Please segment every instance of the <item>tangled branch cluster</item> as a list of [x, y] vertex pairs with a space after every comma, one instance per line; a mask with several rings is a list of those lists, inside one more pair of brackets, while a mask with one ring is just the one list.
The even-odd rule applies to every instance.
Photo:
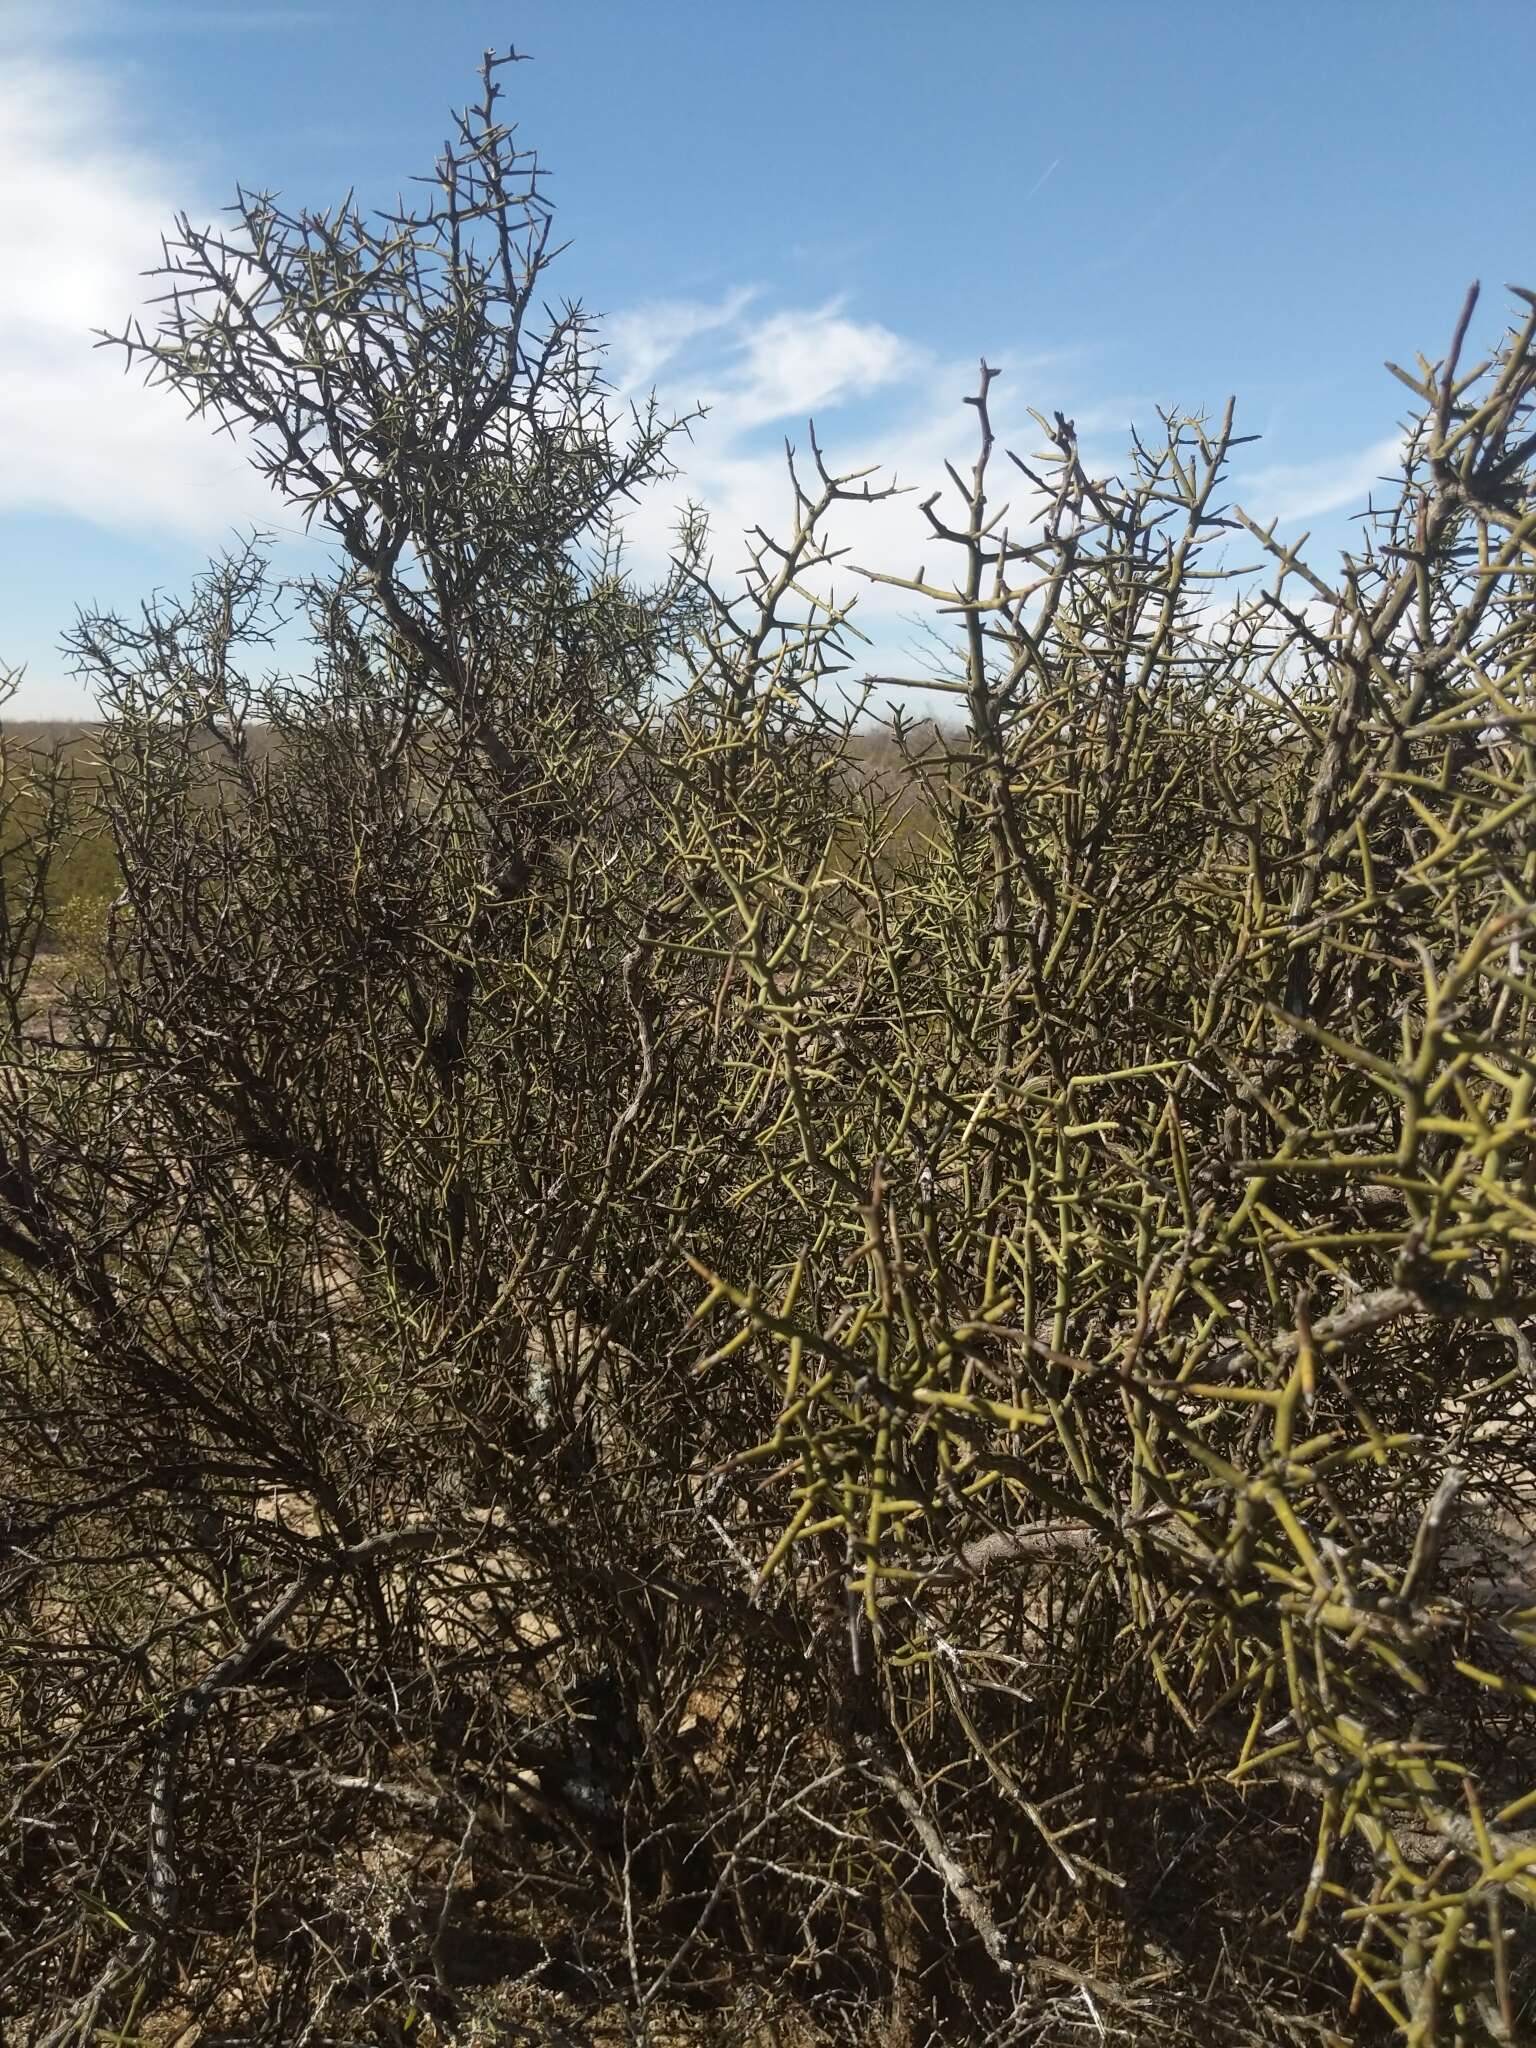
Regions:
[[122, 872], [101, 961], [46, 1018], [30, 993], [52, 862], [78, 824], [60, 766], [7, 750], [0, 1132], [4, 1521], [0, 1526], [0, 2025], [16, 2043], [781, 2039], [1517, 2041], [1536, 2013], [1533, 1005], [1536, 311], [1484, 362], [1420, 363], [1401, 479], [1332, 581], [1222, 496], [1234, 422], [1168, 416], [1118, 479], [1093, 476], [1060, 415], [1028, 459], [995, 445], [983, 369], [975, 464], [926, 505], [938, 566], [901, 585], [942, 622], [953, 662], [922, 678], [960, 717], [875, 744], [834, 688], [856, 642], [826, 531], [879, 487], [793, 464], [793, 527], [722, 592], [690, 527], [665, 585], [640, 588], [615, 550], [622, 503], [667, 470], [668, 423], [615, 414], [581, 313], [540, 314], [550, 218], [488, 71], [424, 209], [377, 223], [242, 200], [229, 236], [178, 224], [160, 327], [122, 340], [153, 378], [251, 433], [267, 472], [338, 544], [339, 569], [302, 587], [316, 659], [300, 681], [256, 673], [281, 597], [254, 547], [216, 566], [187, 604], [81, 621], [74, 644], [105, 705], [96, 806]]

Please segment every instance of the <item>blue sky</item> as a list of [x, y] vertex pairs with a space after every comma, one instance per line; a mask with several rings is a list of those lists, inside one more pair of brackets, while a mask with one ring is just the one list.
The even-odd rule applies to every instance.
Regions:
[[[330, 0], [285, 6], [169, 0], [0, 0], [0, 660], [28, 665], [16, 713], [71, 714], [85, 704], [56, 650], [77, 603], [131, 607], [151, 587], [179, 588], [238, 525], [286, 526], [229, 449], [91, 352], [89, 329], [130, 314], [174, 206], [210, 215], [241, 181], [319, 205], [353, 184], [364, 200], [387, 200], [431, 159], [487, 45], [514, 42], [535, 60], [507, 75], [510, 111], [546, 161], [569, 249], [554, 284], [610, 317], [615, 379], [682, 404], [710, 400], [679, 485], [710, 504], [727, 568], [741, 526], [779, 516], [781, 444], [812, 412], [830, 455], [848, 462], [887, 458], [917, 492], [850, 540], [874, 566], [915, 568], [921, 546], [910, 508], [968, 448], [964, 395], [979, 354], [1003, 366], [998, 412], [1033, 447], [1026, 406], [1073, 413], [1101, 467], [1159, 404], [1214, 409], [1236, 391], [1240, 426], [1265, 438], [1245, 454], [1233, 493], [1254, 512], [1312, 530], [1321, 562], [1349, 541], [1349, 518], [1390, 456], [1406, 395], [1380, 364], [1443, 348], [1469, 280], [1485, 283], [1477, 336], [1489, 342], [1507, 318], [1506, 281], [1536, 286], [1536, 177], [1530, 173], [1536, 6], [1304, 0], [1290, 6], [1186, 0], [973, 0], [939, 7], [900, 0], [656, 1]], [[670, 503], [637, 518], [640, 561], [663, 552]], [[872, 598], [869, 624], [884, 645], [900, 618]]]

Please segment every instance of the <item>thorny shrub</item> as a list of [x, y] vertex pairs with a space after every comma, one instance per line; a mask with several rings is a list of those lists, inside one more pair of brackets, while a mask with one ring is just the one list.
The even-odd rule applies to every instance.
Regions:
[[254, 546], [218, 563], [187, 603], [80, 621], [74, 651], [102, 694], [100, 798], [121, 873], [99, 968], [44, 1017], [27, 984], [71, 804], [13, 747], [0, 797], [30, 820], [5, 871], [0, 1145], [4, 2026], [7, 2040], [422, 2041], [723, 2038], [1516, 2041], [1532, 2027], [1535, 1877], [1532, 1024], [1535, 298], [1488, 362], [1420, 363], [1400, 479], [1331, 580], [1223, 497], [1234, 421], [1168, 416], [1117, 478], [1089, 474], [1068, 420], [1041, 416], [1042, 455], [994, 447], [983, 367], [974, 465], [925, 505], [939, 563], [903, 587], [942, 620], [954, 658], [922, 678], [958, 716], [918, 742], [898, 720], [880, 763], [836, 682], [857, 651], [825, 533], [884, 487], [801, 461], [788, 539], [760, 536], [743, 586], [714, 585], [694, 521], [662, 586], [638, 585], [617, 549], [622, 505], [669, 472], [670, 423], [613, 405], [585, 316], [542, 306], [551, 217], [487, 71], [425, 207], [378, 222], [242, 196], [229, 234], [177, 223], [159, 326], [120, 345], [192, 406], [244, 431], [278, 489], [336, 543], [337, 570], [301, 587], [316, 656], [300, 680], [258, 673], [283, 597]]

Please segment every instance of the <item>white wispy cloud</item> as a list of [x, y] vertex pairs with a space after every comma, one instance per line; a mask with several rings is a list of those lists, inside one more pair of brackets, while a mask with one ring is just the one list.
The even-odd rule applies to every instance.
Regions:
[[1356, 451], [1306, 462], [1262, 465], [1244, 473], [1240, 498], [1255, 516], [1287, 523], [1320, 518], [1335, 512], [1363, 507], [1380, 480], [1400, 472], [1403, 453], [1402, 437], [1395, 434]]
[[[942, 588], [963, 570], [959, 556], [936, 540], [920, 507], [935, 490], [943, 493], [952, 522], [960, 512], [946, 462], [967, 473], [975, 451], [976, 417], [963, 401], [977, 386], [979, 364], [948, 360], [878, 322], [859, 319], [844, 302], [799, 307], [769, 304], [765, 290], [742, 290], [712, 302], [664, 302], [631, 311], [612, 324], [611, 374], [623, 395], [641, 400], [655, 387], [666, 409], [681, 415], [705, 407], [679, 454], [683, 475], [643, 494], [626, 526], [635, 568], [656, 574], [673, 546], [677, 508], [684, 497], [702, 506], [710, 518], [715, 576], [725, 583], [744, 565], [748, 537], [759, 529], [782, 542], [793, 528], [794, 506], [786, 466], [786, 442], [795, 449], [803, 482], [814, 484], [810, 423], [829, 468], [839, 473], [872, 470], [871, 487], [896, 482], [902, 493], [876, 503], [835, 508], [825, 528], [828, 543], [847, 552], [833, 568], [811, 579], [819, 594], [857, 599], [856, 621], [872, 642], [864, 660], [876, 672], [902, 668], [912, 614], [930, 609], [919, 598], [857, 574], [860, 569], [908, 577], [923, 567]], [[1023, 527], [1036, 507], [1035, 493], [1002, 452], [1011, 446], [1027, 456], [1040, 436], [1026, 409], [1080, 382], [1081, 367], [1059, 357], [1000, 358], [991, 403], [999, 443], [990, 482], [991, 511], [1009, 501], [1013, 525]], [[1118, 444], [1132, 408], [1110, 406], [1080, 412], [1083, 431], [1098, 432], [1111, 423]]]
[[734, 356], [720, 381], [701, 395], [715, 417], [729, 430], [737, 433], [822, 411], [912, 382], [932, 366], [928, 353], [901, 339], [885, 326], [848, 317], [839, 304], [803, 310], [786, 309], [743, 322], [734, 338]]
[[0, 73], [0, 288], [0, 510], [70, 514], [98, 526], [220, 540], [240, 520], [259, 520], [278, 508], [231, 441], [186, 423], [175, 400], [124, 375], [122, 352], [94, 347], [92, 329], [120, 327], [154, 289], [143, 276], [177, 205], [189, 199], [175, 171], [127, 134], [113, 90], [89, 68], [57, 56], [12, 50]]
[[609, 356], [609, 375], [622, 390], [636, 394], [648, 390], [661, 370], [698, 339], [737, 327], [756, 294], [750, 287], [740, 287], [714, 302], [684, 299], [667, 299], [646, 303], [611, 315], [603, 322], [602, 337]]

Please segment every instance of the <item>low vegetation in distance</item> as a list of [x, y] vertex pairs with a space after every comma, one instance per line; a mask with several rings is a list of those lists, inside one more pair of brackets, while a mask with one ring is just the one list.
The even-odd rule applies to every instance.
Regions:
[[[1069, 419], [1041, 413], [1035, 450], [995, 442], [986, 365], [908, 602], [933, 616], [932, 725], [890, 721], [877, 762], [846, 683], [860, 661], [849, 570], [824, 537], [888, 486], [792, 456], [789, 519], [723, 587], [694, 520], [658, 583], [629, 572], [618, 536], [633, 491], [669, 474], [676, 422], [614, 404], [587, 316], [549, 296], [552, 219], [493, 62], [413, 213], [297, 212], [242, 194], [227, 233], [175, 223], [156, 327], [120, 337], [129, 359], [202, 415], [241, 424], [286, 502], [336, 542], [336, 570], [282, 587], [253, 543], [133, 618], [82, 616], [71, 643], [102, 720], [68, 745], [12, 728], [0, 779], [0, 1647], [0, 2036], [7, 2044], [976, 2043], [1518, 2043], [1536, 2031], [1536, 1153], [1536, 496], [1536, 294], [1512, 288], [1502, 342], [1475, 358], [1469, 297], [1443, 355], [1394, 370], [1411, 397], [1401, 466], [1345, 560], [1317, 564], [1227, 494], [1235, 413], [1149, 422], [1115, 476], [1088, 467]], [[308, 620], [309, 670], [275, 676], [264, 657], [285, 606]]]
[[[8, 720], [6, 724], [6, 830], [0, 842], [0, 880], [9, 891], [25, 890], [37, 870], [32, 852], [49, 828], [42, 793], [33, 786], [30, 754], [68, 763], [67, 774], [76, 782], [72, 828], [52, 839], [43, 879], [45, 894], [42, 951], [62, 967], [103, 928], [108, 906], [118, 887], [118, 871], [109, 829], [95, 811], [94, 738], [90, 722]], [[45, 971], [34, 975], [33, 988], [45, 979]]]

